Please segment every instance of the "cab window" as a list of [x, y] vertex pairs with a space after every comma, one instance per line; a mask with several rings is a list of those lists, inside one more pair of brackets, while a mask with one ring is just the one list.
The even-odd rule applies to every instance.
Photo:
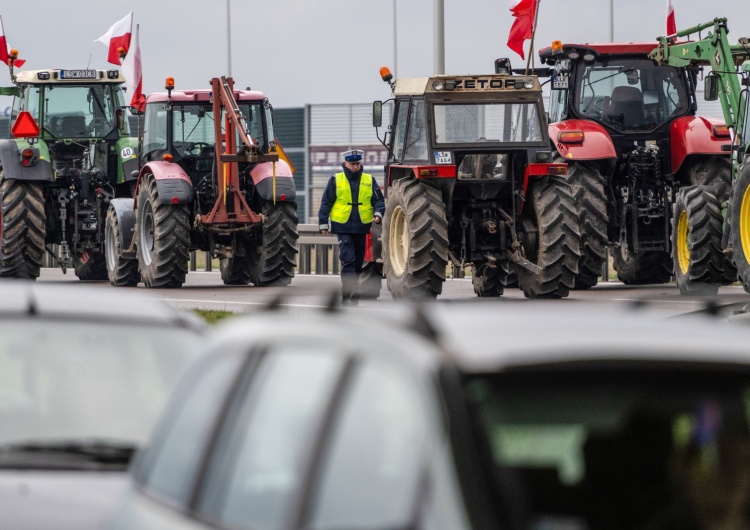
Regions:
[[401, 100], [396, 102], [395, 109], [396, 119], [393, 134], [392, 148], [394, 160], [399, 161], [403, 159], [404, 153], [404, 146], [406, 134], [406, 130], [409, 114], [409, 100]]

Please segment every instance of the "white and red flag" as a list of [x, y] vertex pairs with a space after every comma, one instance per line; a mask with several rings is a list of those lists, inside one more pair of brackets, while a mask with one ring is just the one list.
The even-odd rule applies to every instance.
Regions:
[[517, 53], [523, 58], [525, 58], [523, 47], [524, 41], [532, 38], [533, 30], [537, 8], [537, 0], [508, 0], [510, 9], [515, 19], [513, 24], [510, 30], [507, 44], [509, 48]]
[[121, 49], [123, 53], [127, 53], [130, 47], [131, 40], [133, 12], [130, 13], [110, 27], [106, 33], [95, 41], [100, 42], [108, 47], [108, 62], [117, 65], [121, 64], [120, 59]]
[[667, 35], [674, 35], [677, 31], [675, 17], [674, 8], [672, 4], [672, 0], [667, 0], [666, 19], [666, 31]]
[[143, 94], [141, 53], [139, 43], [139, 32], [137, 24], [133, 35], [132, 44], [129, 51], [124, 59], [122, 67], [122, 72], [125, 79], [126, 94], [131, 94], [130, 106], [135, 108], [142, 113], [145, 109], [145, 98]]
[[[0, 58], [6, 65], [10, 65], [10, 47], [7, 41], [2, 23], [2, 17], [0, 17]], [[14, 59], [14, 67], [21, 67], [26, 61], [22, 59]]]

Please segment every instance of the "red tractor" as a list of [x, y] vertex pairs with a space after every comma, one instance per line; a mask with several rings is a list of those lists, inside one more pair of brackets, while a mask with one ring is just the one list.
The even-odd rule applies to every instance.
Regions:
[[[582, 232], [581, 254], [575, 288], [585, 289], [596, 285], [605, 261], [607, 247], [611, 247], [614, 267], [621, 281], [630, 285], [669, 282], [673, 274], [673, 260], [670, 247], [672, 213], [680, 188], [690, 185], [709, 185], [723, 202], [728, 196], [731, 180], [730, 133], [722, 120], [697, 117], [696, 84], [699, 67], [658, 66], [648, 55], [655, 47], [653, 43], [603, 44], [565, 44], [555, 41], [552, 46], [540, 50], [540, 57], [550, 68], [544, 68], [552, 81], [549, 105], [549, 135], [557, 160], [568, 164], [567, 179], [574, 189]], [[728, 282], [732, 271], [727, 271]]]
[[111, 200], [106, 222], [106, 259], [110, 283], [117, 286], [132, 286], [141, 281], [148, 287], [180, 287], [186, 278], [190, 250], [204, 250], [220, 260], [221, 277], [226, 285], [287, 285], [291, 283], [296, 265], [298, 223], [292, 167], [274, 137], [270, 104], [262, 92], [235, 90], [232, 78], [213, 78], [211, 90], [175, 90], [172, 77], [167, 80], [167, 92], [148, 95], [139, 160], [141, 165], [134, 199]]

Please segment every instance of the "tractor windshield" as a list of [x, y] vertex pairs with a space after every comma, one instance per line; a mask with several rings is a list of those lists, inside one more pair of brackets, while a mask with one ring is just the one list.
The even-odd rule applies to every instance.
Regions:
[[[117, 126], [115, 110], [121, 103], [121, 90], [119, 86], [102, 84], [83, 86], [51, 85], [29, 87], [26, 96], [28, 100], [28, 109], [37, 121], [41, 121], [43, 127], [42, 138], [103, 138], [110, 134]], [[127, 121], [125, 121], [123, 135], [127, 136], [129, 132]]]
[[[174, 147], [181, 156], [214, 156], [215, 138], [213, 107], [209, 104], [180, 105], [173, 102], [172, 125], [172, 142]], [[167, 119], [168, 114], [165, 103], [161, 102], [149, 106], [146, 115], [144, 130], [144, 153], [167, 149]], [[264, 112], [262, 104], [258, 101], [250, 103], [242, 102], [239, 105], [240, 112], [245, 116], [249, 134], [257, 141], [260, 148], [265, 152], [268, 148], [268, 141], [266, 137], [263, 119]], [[221, 123], [223, 132], [225, 127], [223, 117]]]
[[593, 119], [622, 133], [651, 131], [688, 112], [690, 108], [690, 100], [685, 78], [677, 68], [654, 65], [652, 61], [645, 59], [609, 59], [588, 64], [582, 62], [578, 67], [578, 84], [575, 88], [575, 111], [583, 117]]
[[544, 141], [539, 113], [536, 104], [524, 103], [503, 103], [459, 104], [434, 104], [435, 144], [471, 144], [479, 142], [508, 143], [538, 143]]

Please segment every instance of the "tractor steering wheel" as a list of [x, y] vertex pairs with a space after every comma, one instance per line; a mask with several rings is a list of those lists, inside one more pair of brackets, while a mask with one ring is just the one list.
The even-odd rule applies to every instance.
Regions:
[[197, 156], [210, 149], [211, 145], [205, 142], [193, 142], [188, 145], [185, 149], [186, 155], [193, 156]]

